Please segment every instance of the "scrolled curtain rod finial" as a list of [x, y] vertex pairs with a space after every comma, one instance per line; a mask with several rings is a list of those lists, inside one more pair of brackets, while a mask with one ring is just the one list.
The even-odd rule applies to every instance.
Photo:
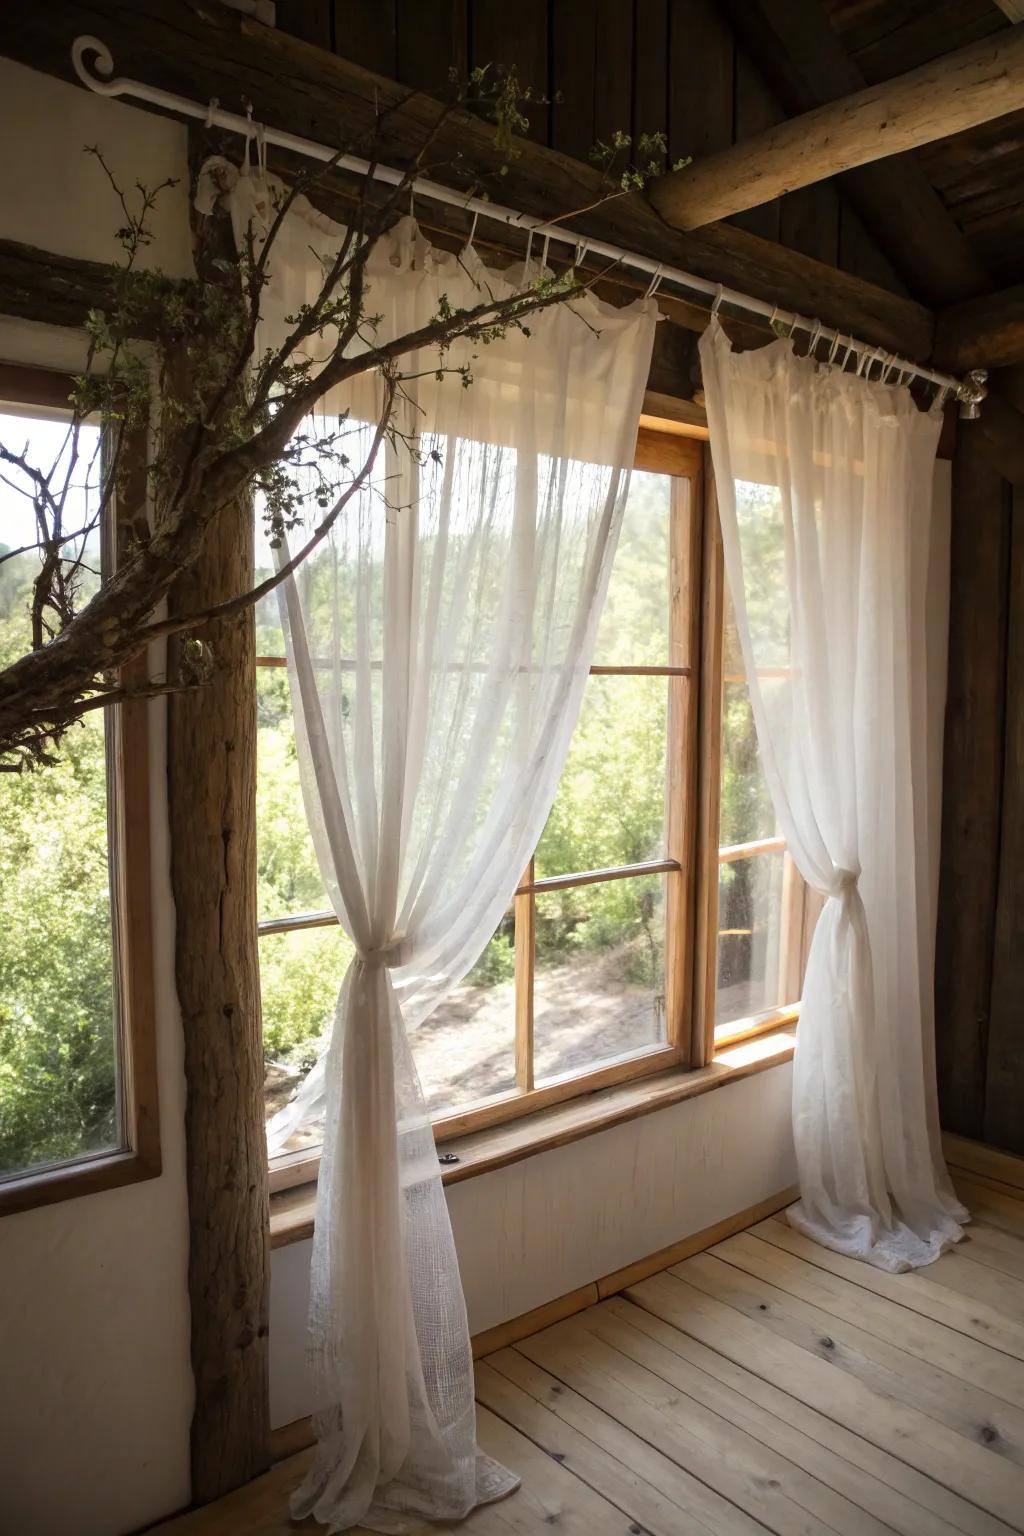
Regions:
[[[114, 65], [112, 54], [105, 43], [94, 35], [84, 34], [74, 40], [71, 50], [73, 66], [76, 74], [83, 84], [96, 93], [111, 96], [122, 94], [124, 82], [119, 78], [112, 78]], [[94, 56], [91, 70], [85, 59], [86, 54]]]

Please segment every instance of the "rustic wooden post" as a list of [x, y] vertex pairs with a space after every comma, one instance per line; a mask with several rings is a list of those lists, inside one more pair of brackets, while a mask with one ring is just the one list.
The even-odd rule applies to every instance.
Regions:
[[980, 1140], [984, 1133], [994, 930], [998, 884], [1005, 706], [1009, 542], [1009, 487], [992, 463], [985, 439], [971, 424], [963, 424], [953, 462], [949, 664], [945, 730], [941, 859], [936, 964], [936, 1051], [942, 1123], [945, 1129]]
[[[253, 618], [250, 611], [207, 632], [215, 660], [214, 677], [199, 690], [170, 697], [168, 763], [172, 887], [176, 911], [176, 978], [183, 1022], [187, 1092], [186, 1129], [190, 1248], [191, 1352], [196, 1394], [192, 1430], [193, 1501], [203, 1503], [259, 1475], [269, 1464], [267, 1161], [263, 1116], [263, 1077], [257, 960], [255, 866], [255, 683]], [[253, 556], [251, 509], [244, 500], [228, 507], [213, 528], [203, 563], [175, 586], [171, 614], [191, 611], [235, 595], [249, 579]]]
[[[212, 674], [202, 688], [170, 696], [168, 762], [172, 889], [176, 908], [176, 978], [183, 1023], [187, 1088], [186, 1145], [190, 1243], [191, 1356], [196, 1385], [191, 1450], [193, 1502], [204, 1503], [264, 1472], [270, 1461], [268, 1366], [268, 1174], [263, 1105], [263, 1071], [258, 973], [255, 826], [256, 714], [254, 619], [252, 609], [201, 632], [212, 656]], [[254, 555], [253, 508], [247, 495], [228, 504], [208, 532], [201, 560], [175, 583], [168, 606], [171, 617], [203, 610], [252, 586]]]

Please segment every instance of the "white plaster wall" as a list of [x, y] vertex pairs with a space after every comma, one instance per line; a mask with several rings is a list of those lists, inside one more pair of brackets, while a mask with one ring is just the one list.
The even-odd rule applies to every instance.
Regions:
[[[151, 819], [158, 1068], [163, 1172], [160, 1178], [0, 1219], [0, 1536], [120, 1536], [184, 1506], [189, 1500], [189, 1432], [193, 1391], [189, 1357], [182, 1041], [173, 974], [173, 910], [169, 877], [163, 702], [151, 705]], [[117, 206], [82, 144], [98, 143], [123, 181], [152, 183], [172, 174], [184, 179], [161, 203], [147, 262], [179, 276], [191, 270], [185, 182], [185, 135], [178, 125], [91, 95], [0, 59], [0, 236], [66, 254], [106, 261], [116, 257]], [[29, 323], [3, 322], [0, 326], [0, 359], [70, 369], [83, 365], [82, 336]]]
[[189, 1499], [189, 1433], [192, 1405], [187, 1284], [187, 1214], [184, 1168], [184, 1087], [181, 1030], [173, 977], [173, 909], [170, 892], [164, 761], [164, 706], [161, 700], [151, 706], [151, 821], [155, 939], [156, 1019], [163, 1173], [158, 1179], [0, 1218], [0, 1534], [19, 1536], [120, 1536], [186, 1505]]
[[[480, 1332], [609, 1273], [787, 1188], [797, 1179], [790, 1124], [791, 1064], [785, 1063], [649, 1115], [449, 1187], [447, 1193], [472, 1333]], [[276, 1428], [312, 1411], [304, 1358], [311, 1241], [278, 1248], [273, 1254], [270, 1339], [271, 1419]]]
[[118, 202], [96, 157], [85, 153], [85, 146], [98, 146], [116, 179], [131, 197], [136, 180], [151, 189], [170, 178], [178, 183], [160, 193], [150, 223], [154, 241], [140, 253], [138, 264], [177, 277], [193, 275], [188, 209], [187, 133], [182, 124], [98, 95], [0, 57], [0, 142], [5, 148], [0, 160], [0, 236], [53, 252], [96, 261], [116, 261], [121, 254], [114, 232], [124, 222]]

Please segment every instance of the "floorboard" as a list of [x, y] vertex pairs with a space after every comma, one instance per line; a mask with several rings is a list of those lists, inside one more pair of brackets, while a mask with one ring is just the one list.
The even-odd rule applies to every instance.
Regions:
[[[424, 1526], [423, 1532], [456, 1529], [470, 1536], [542, 1536], [554, 1529], [568, 1536], [881, 1536], [1007, 1536], [1024, 1532], [1024, 1188], [988, 1173], [954, 1171], [957, 1189], [975, 1218], [963, 1242], [925, 1270], [894, 1276], [816, 1246], [776, 1215], [476, 1363], [480, 1445], [522, 1477], [520, 1490], [455, 1526]], [[160, 1526], [161, 1536], [287, 1536], [323, 1527], [289, 1521], [286, 1500], [310, 1461], [305, 1451], [223, 1501]]]

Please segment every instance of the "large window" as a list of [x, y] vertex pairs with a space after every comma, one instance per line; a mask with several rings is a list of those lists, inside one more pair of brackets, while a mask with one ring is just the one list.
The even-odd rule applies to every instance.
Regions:
[[[474, 968], [411, 1038], [416, 1061], [440, 1140], [598, 1087], [674, 1067], [703, 1065], [719, 1043], [766, 1029], [791, 1012], [798, 990], [803, 894], [778, 833], [760, 770], [740, 660], [722, 589], [720, 551], [704, 506], [704, 446], [693, 438], [642, 429], [624, 521], [581, 712], [548, 823], [506, 914]], [[258, 823], [261, 975], [268, 1115], [289, 1099], [317, 1057], [353, 947], [330, 913], [305, 820], [276, 602], [257, 614], [259, 758]], [[317, 1129], [295, 1135], [287, 1151], [296, 1166], [307, 1166]]]
[[[148, 1175], [160, 1169], [152, 1062], [152, 991], [149, 958], [149, 889], [145, 705], [87, 713], [65, 738], [55, 766], [0, 774], [0, 1212]], [[2, 367], [0, 371], [0, 441], [62, 485], [71, 450], [66, 403], [71, 380], [42, 371]], [[19, 467], [5, 463], [0, 480], [0, 666], [30, 650], [33, 632], [33, 593], [40, 556], [30, 547], [36, 536], [31, 482]], [[102, 448], [98, 426], [82, 426], [64, 514], [66, 529], [83, 531], [64, 548], [67, 576], [78, 583], [80, 605], [94, 593], [114, 552], [114, 525], [96, 520]]]

